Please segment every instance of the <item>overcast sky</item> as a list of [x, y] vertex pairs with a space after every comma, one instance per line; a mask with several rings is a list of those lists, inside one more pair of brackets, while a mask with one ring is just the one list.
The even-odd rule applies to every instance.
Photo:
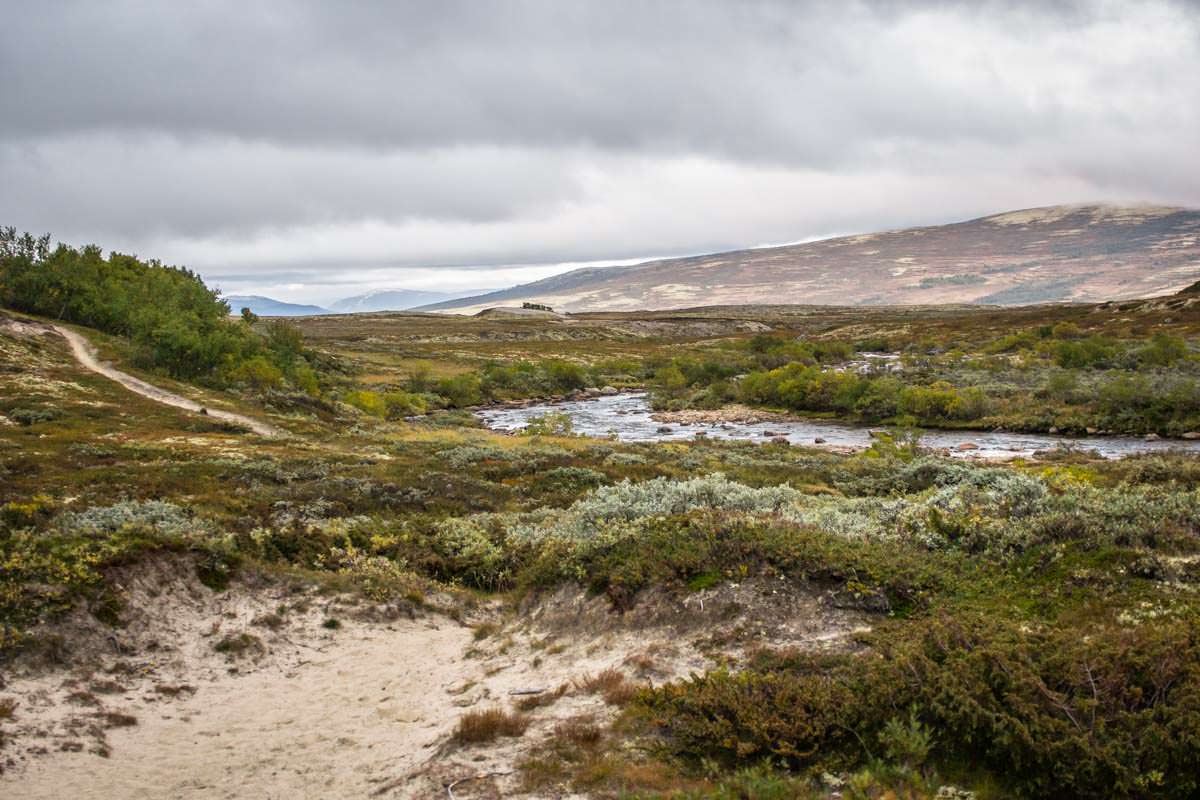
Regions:
[[321, 303], [371, 288], [467, 288], [504, 286], [564, 270], [564, 264], [693, 253], [960, 219], [1013, 208], [1095, 200], [1200, 206], [1200, 5], [1194, 2], [764, 2], [742, 1], [345, 2], [27, 2], [0, 0], [0, 223], [190, 266], [226, 291]]

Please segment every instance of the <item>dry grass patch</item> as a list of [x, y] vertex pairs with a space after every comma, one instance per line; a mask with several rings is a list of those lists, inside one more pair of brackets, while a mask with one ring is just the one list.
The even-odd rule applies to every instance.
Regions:
[[265, 649], [260, 639], [252, 634], [243, 632], [235, 634], [230, 634], [217, 641], [213, 646], [214, 650], [232, 657], [239, 657], [249, 655], [259, 656]]
[[500, 626], [491, 622], [484, 622], [475, 627], [473, 634], [474, 641], [481, 641], [494, 635], [500, 630]]
[[265, 627], [273, 631], [278, 630], [284, 626], [285, 622], [284, 618], [279, 613], [267, 613], [258, 615], [252, 619], [251, 624], [256, 626]]
[[537, 694], [524, 696], [517, 700], [515, 704], [520, 711], [531, 711], [543, 707], [550, 706], [567, 693], [571, 688], [569, 683], [562, 683], [555, 690], [543, 692]]
[[97, 707], [101, 705], [100, 701], [91, 691], [77, 690], [67, 694], [66, 701], [76, 705]]
[[628, 679], [621, 671], [614, 668], [609, 668], [593, 675], [586, 675], [576, 680], [575, 685], [581, 691], [594, 694], [600, 694], [606, 702], [612, 705], [622, 706], [631, 701], [640, 688]]
[[489, 742], [501, 736], [516, 737], [523, 735], [529, 725], [529, 720], [524, 714], [507, 712], [502, 709], [496, 708], [469, 712], [461, 717], [454, 735], [454, 741], [465, 744], [473, 744]]
[[15, 718], [15, 712], [19, 704], [15, 698], [0, 698], [0, 720], [10, 720]]
[[115, 681], [109, 680], [98, 680], [89, 684], [89, 690], [98, 694], [122, 694], [127, 691], [126, 687]]
[[591, 747], [599, 743], [603, 737], [604, 732], [591, 715], [586, 715], [566, 720], [556, 726], [554, 732], [555, 736], [561, 740], [567, 741], [579, 747]]
[[122, 727], [129, 727], [137, 725], [138, 721], [136, 717], [132, 715], [118, 712], [107, 711], [96, 714], [103, 722], [105, 726], [109, 728]]
[[659, 664], [649, 652], [643, 653], [631, 656], [625, 660], [624, 664], [629, 667], [640, 677], [662, 674], [663, 671]]

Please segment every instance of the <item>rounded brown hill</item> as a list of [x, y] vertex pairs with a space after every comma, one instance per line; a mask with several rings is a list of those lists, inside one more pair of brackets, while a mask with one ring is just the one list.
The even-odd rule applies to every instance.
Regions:
[[496, 306], [534, 302], [551, 306], [558, 312], [683, 308], [707, 305], [766, 304], [810, 304], [861, 305], [958, 303], [1018, 305], [1060, 301], [1093, 302], [1155, 296], [1175, 292], [1200, 279], [1200, 210], [1151, 206], [1121, 207], [1091, 205], [1049, 207], [1014, 211], [952, 224], [887, 231], [779, 247], [752, 249], [654, 261], [627, 267], [581, 269], [510, 289], [429, 306], [423, 309], [468, 313]]

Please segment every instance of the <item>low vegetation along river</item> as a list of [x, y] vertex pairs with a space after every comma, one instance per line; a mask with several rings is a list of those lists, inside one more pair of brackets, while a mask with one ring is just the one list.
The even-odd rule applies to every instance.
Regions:
[[[768, 442], [781, 436], [794, 444], [840, 449], [858, 449], [870, 446], [872, 428], [825, 420], [775, 420], [759, 422], [668, 423], [655, 420], [645, 393], [625, 393], [594, 399], [481, 410], [477, 415], [492, 429], [511, 432], [520, 431], [532, 419], [550, 412], [562, 412], [570, 415], [574, 433], [599, 437], [614, 437], [623, 441], [675, 441], [692, 439], [702, 432], [707, 438]], [[1005, 458], [1032, 455], [1036, 452], [1064, 447], [1094, 451], [1107, 458], [1117, 458], [1131, 454], [1180, 450], [1200, 454], [1200, 441], [1156, 440], [1118, 436], [1070, 436], [960, 430], [938, 430], [922, 429], [921, 444], [926, 448], [948, 450], [954, 454], [978, 458]]]

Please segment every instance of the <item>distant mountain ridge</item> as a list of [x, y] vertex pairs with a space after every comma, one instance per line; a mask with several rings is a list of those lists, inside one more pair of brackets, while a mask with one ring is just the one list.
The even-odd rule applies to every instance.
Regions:
[[408, 310], [420, 306], [453, 300], [462, 297], [476, 294], [479, 290], [467, 290], [460, 292], [440, 292], [404, 289], [385, 290], [372, 291], [336, 301], [331, 306], [332, 311], [342, 313]]
[[315, 305], [291, 303], [260, 295], [230, 295], [223, 298], [230, 305], [232, 313], [237, 314], [245, 307], [260, 316], [303, 316], [371, 312], [408, 310], [421, 305], [449, 301], [465, 296], [477, 294], [478, 290], [467, 290], [459, 292], [438, 292], [400, 289], [396, 290], [377, 290], [339, 300], [333, 303], [327, 308]]
[[434, 311], [460, 308], [469, 301], [472, 306], [483, 305], [476, 310], [514, 300], [526, 300], [530, 297], [529, 290], [535, 287], [540, 292], [552, 293], [558, 291], [570, 291], [575, 287], [593, 280], [611, 280], [635, 270], [642, 265], [602, 268], [581, 268], [533, 282], [473, 296], [466, 295], [450, 300], [415, 307], [415, 310]]
[[470, 313], [502, 303], [536, 302], [552, 306], [557, 311], [648, 310], [736, 304], [816, 304], [849, 305], [969, 303], [1017, 305], [1056, 301], [1097, 301], [1153, 296], [1174, 292], [1200, 279], [1200, 210], [1147, 206], [1069, 205], [1017, 210], [957, 223], [841, 237], [802, 244], [658, 260], [625, 267], [580, 269], [505, 290], [422, 306], [419, 310]]
[[255, 314], [261, 316], [304, 316], [326, 314], [331, 313], [326, 309], [313, 305], [295, 304], [277, 300], [268, 297], [255, 295], [230, 295], [222, 298], [229, 304], [233, 314], [238, 314], [244, 308], [248, 308]]

